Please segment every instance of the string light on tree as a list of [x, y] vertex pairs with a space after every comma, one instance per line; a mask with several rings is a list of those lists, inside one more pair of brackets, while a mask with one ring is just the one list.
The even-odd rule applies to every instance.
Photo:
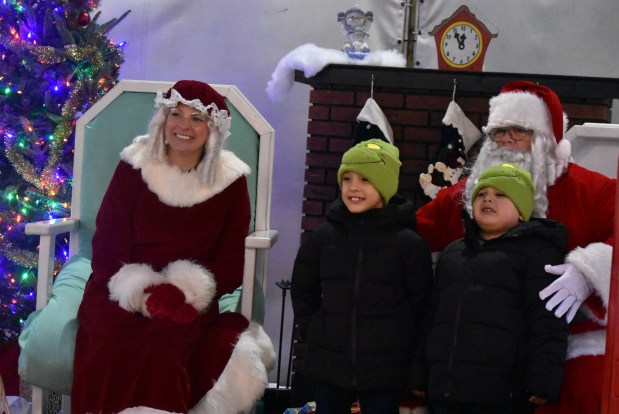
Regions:
[[[75, 119], [116, 84], [123, 57], [122, 47], [106, 36], [127, 14], [103, 24], [97, 23], [99, 0], [2, 0], [0, 4], [0, 144], [2, 148], [0, 155], [0, 343], [15, 339], [24, 320], [34, 308], [37, 240], [24, 234], [25, 223], [68, 216], [71, 208], [70, 203]], [[56, 268], [66, 261], [68, 253], [68, 240], [57, 240]]]

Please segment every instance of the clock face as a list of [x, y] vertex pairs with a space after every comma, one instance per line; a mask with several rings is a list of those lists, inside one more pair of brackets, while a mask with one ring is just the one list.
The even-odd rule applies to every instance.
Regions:
[[447, 28], [443, 35], [440, 50], [442, 57], [449, 66], [456, 68], [464, 68], [470, 66], [478, 59], [481, 54], [483, 46], [481, 33], [477, 27], [470, 23], [465, 21], [460, 21], [454, 23]]

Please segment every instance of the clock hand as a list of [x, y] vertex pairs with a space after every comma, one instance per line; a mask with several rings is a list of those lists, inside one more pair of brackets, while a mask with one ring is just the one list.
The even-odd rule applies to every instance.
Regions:
[[458, 47], [461, 51], [462, 50], [465, 48], [465, 44], [466, 36], [465, 34], [459, 35], [461, 34], [457, 33], [456, 32], [455, 37], [458, 43]]

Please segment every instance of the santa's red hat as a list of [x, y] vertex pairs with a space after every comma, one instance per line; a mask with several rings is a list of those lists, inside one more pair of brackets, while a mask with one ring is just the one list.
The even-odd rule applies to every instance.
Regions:
[[549, 88], [532, 82], [519, 80], [507, 83], [501, 90], [499, 94], [490, 100], [488, 123], [484, 128], [484, 132], [488, 132], [496, 128], [512, 126], [519, 126], [542, 134], [548, 138], [554, 140], [557, 144], [555, 152], [559, 159], [565, 161], [569, 158], [571, 150], [569, 141], [563, 139], [568, 123], [567, 115], [563, 111], [561, 103], [555, 92]]

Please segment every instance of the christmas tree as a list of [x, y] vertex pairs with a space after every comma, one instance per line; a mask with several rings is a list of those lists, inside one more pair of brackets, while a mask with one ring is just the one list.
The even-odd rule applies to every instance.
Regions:
[[[24, 234], [25, 223], [69, 216], [70, 210], [75, 119], [92, 105], [116, 83], [123, 58], [122, 46], [107, 38], [109, 31], [129, 13], [103, 24], [96, 23], [100, 13], [91, 15], [101, 2], [92, 0], [0, 0], [0, 134], [2, 150], [0, 157], [0, 344], [16, 339], [27, 316], [34, 310], [38, 239]], [[56, 272], [67, 258], [68, 240], [59, 240], [56, 249]]]

